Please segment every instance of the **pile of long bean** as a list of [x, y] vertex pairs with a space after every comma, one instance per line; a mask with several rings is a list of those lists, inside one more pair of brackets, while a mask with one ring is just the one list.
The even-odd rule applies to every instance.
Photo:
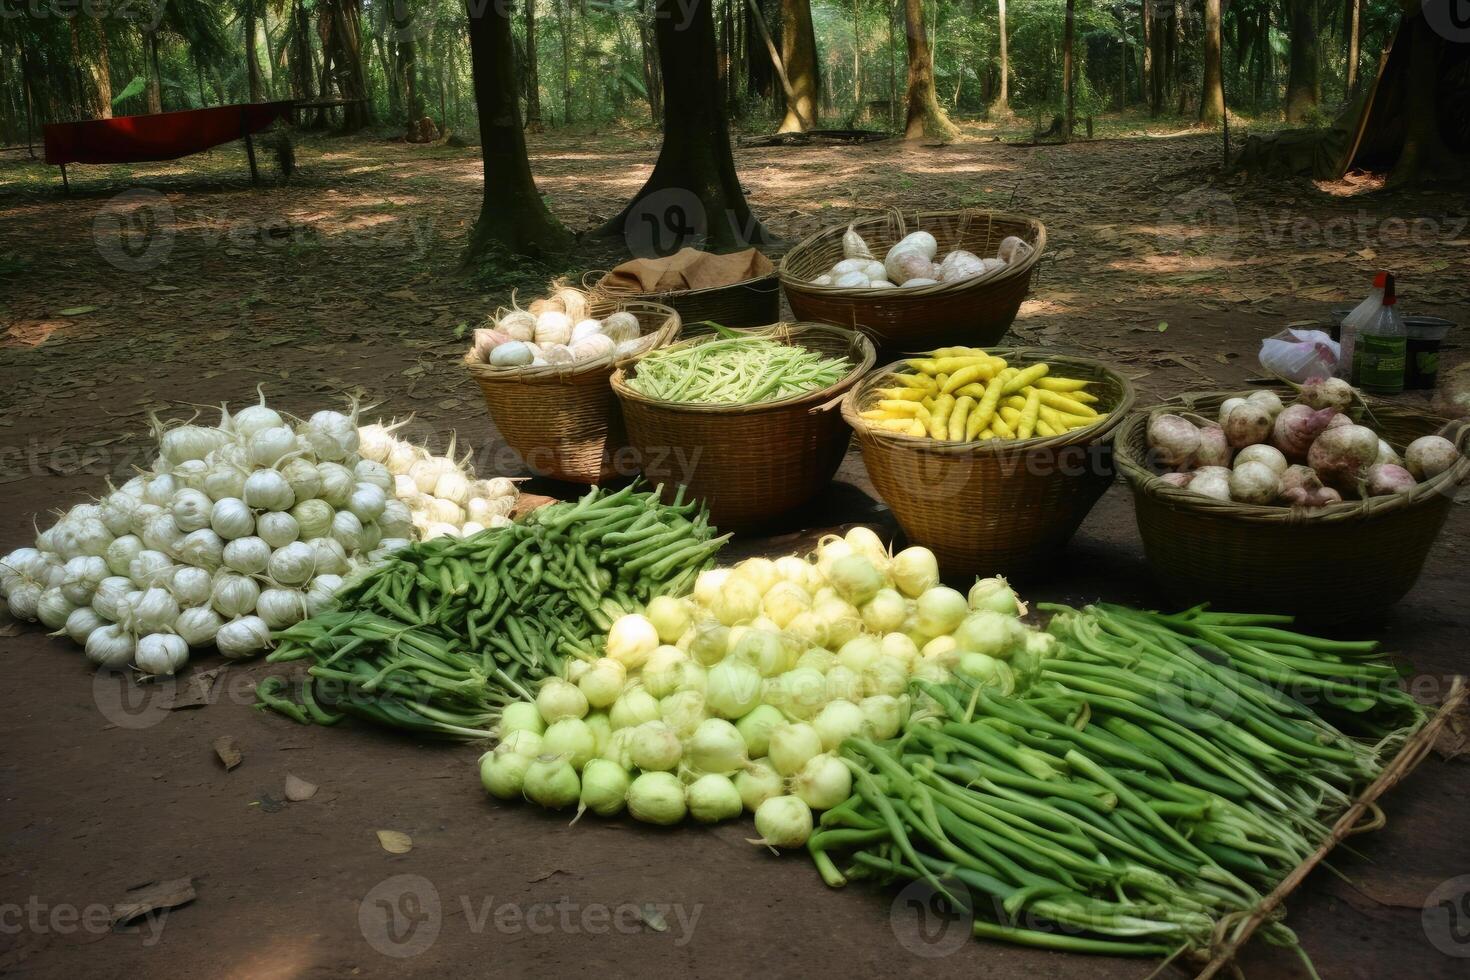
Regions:
[[699, 404], [754, 404], [784, 399], [834, 385], [852, 369], [851, 361], [842, 357], [826, 357], [809, 349], [760, 337], [734, 336], [655, 351], [639, 361], [627, 384], [634, 390], [650, 398], [671, 402]]
[[[835, 888], [852, 877], [924, 881], [942, 898], [969, 911], [975, 936], [1046, 948], [1117, 955], [1164, 955], [1205, 949], [1232, 929], [1329, 832], [1325, 822], [1349, 804], [1351, 791], [1379, 773], [1388, 754], [1424, 720], [1424, 712], [1400, 691], [1376, 684], [1354, 686], [1350, 707], [1367, 742], [1350, 737], [1292, 694], [1330, 693], [1325, 684], [1393, 670], [1364, 645], [1335, 643], [1284, 631], [1278, 618], [1190, 612], [1174, 617], [1110, 607], [1049, 607], [1058, 653], [1029, 666], [1025, 689], [1009, 695], [974, 684], [959, 673], [945, 685], [914, 681], [918, 705], [899, 737], [882, 743], [856, 737], [842, 743], [842, 757], [854, 774], [854, 796], [822, 817], [807, 846], [824, 880]], [[1267, 940], [1296, 947], [1291, 931], [1277, 920], [1262, 928]], [[1316, 678], [1316, 687], [1289, 686], [1301, 678]]]
[[271, 662], [309, 661], [298, 704], [282, 696], [279, 678], [259, 687], [260, 704], [301, 721], [331, 724], [344, 712], [386, 725], [454, 737], [486, 737], [502, 706], [515, 700], [533, 700], [535, 681], [563, 673], [568, 657], [597, 658], [613, 620], [659, 595], [687, 593], [729, 535], [717, 537], [701, 504], [682, 502], [682, 491], [672, 504], [661, 503], [658, 493], [630, 486], [611, 494], [594, 489], [575, 503], [552, 504], [509, 526], [461, 538], [445, 536], [404, 548], [338, 592], [336, 608], [278, 632]]

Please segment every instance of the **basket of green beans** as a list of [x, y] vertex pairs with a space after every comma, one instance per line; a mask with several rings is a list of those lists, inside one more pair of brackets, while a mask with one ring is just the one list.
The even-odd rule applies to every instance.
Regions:
[[837, 411], [827, 410], [875, 363], [875, 349], [864, 335], [837, 327], [810, 323], [782, 324], [745, 331], [717, 327], [645, 356], [615, 373], [610, 382], [621, 404], [634, 461], [648, 479], [672, 489], [681, 486], [709, 508], [711, 523], [738, 534], [765, 527], [814, 498], [832, 478], [846, 451], [850, 434]]

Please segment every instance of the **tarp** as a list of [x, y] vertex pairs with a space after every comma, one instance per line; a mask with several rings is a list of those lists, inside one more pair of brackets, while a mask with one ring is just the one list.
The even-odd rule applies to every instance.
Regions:
[[54, 165], [73, 163], [102, 164], [172, 160], [209, 149], [259, 131], [290, 112], [294, 102], [288, 100], [265, 103], [251, 103], [93, 120], [48, 124], [44, 126], [45, 162]]

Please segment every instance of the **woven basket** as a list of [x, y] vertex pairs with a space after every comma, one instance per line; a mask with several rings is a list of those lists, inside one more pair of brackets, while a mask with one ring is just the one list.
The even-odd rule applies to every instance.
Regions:
[[[621, 471], [616, 457], [626, 443], [623, 419], [607, 381], [617, 367], [612, 356], [574, 365], [527, 368], [495, 368], [483, 363], [464, 362], [482, 392], [492, 420], [510, 447], [518, 453], [532, 473], [570, 482], [594, 484], [633, 473]], [[664, 346], [679, 336], [680, 316], [667, 306], [641, 301], [620, 302], [594, 298], [587, 315], [600, 319], [620, 310], [636, 315], [643, 336], [655, 335], [651, 349]]]
[[[1137, 413], [1124, 422], [1117, 436], [1118, 466], [1134, 493], [1136, 517], [1149, 562], [1164, 592], [1182, 605], [1208, 601], [1224, 610], [1291, 614], [1310, 620], [1351, 620], [1381, 612], [1409, 592], [1450, 509], [1455, 487], [1470, 477], [1470, 422], [1445, 423], [1407, 406], [1373, 403], [1365, 421], [1398, 451], [1419, 436], [1440, 433], [1455, 442], [1463, 456], [1450, 470], [1404, 494], [1353, 501], [1312, 510], [1221, 502], [1165, 483], [1148, 467], [1147, 426], [1150, 413]], [[1209, 392], [1174, 398], [1151, 411], [1189, 411], [1215, 418], [1221, 401], [1239, 392]]]
[[606, 282], [606, 273], [588, 273], [583, 280], [585, 288], [595, 296], [618, 301], [638, 300], [662, 304], [675, 310], [684, 324], [710, 322], [737, 328], [764, 326], [780, 320], [780, 287], [778, 274], [774, 271], [766, 275], [719, 287], [656, 293], [638, 293], [618, 288]]
[[[667, 495], [680, 485], [688, 486], [689, 495], [707, 502], [711, 522], [721, 530], [742, 533], [764, 527], [815, 497], [830, 481], [846, 452], [850, 432], [830, 403], [852, 387], [872, 367], [876, 353], [863, 335], [825, 325], [794, 323], [741, 332], [808, 348], [829, 356], [846, 356], [854, 366], [838, 384], [777, 402], [734, 406], [680, 404], [651, 399], [631, 389], [624, 380], [637, 374], [637, 363], [619, 370], [612, 378], [612, 388], [621, 402], [630, 442], [647, 480], [664, 484]], [[714, 338], [712, 333], [681, 342], [694, 345]]]
[[994, 257], [1001, 239], [1015, 234], [1033, 247], [1028, 257], [989, 277], [905, 289], [877, 290], [815, 286], [811, 280], [828, 272], [843, 257], [842, 238], [847, 226], [830, 227], [800, 242], [783, 257], [778, 271], [795, 319], [840, 325], [867, 333], [882, 350], [916, 351], [945, 346], [991, 346], [1004, 337], [1029, 289], [1034, 268], [1046, 246], [1046, 229], [1040, 221], [1025, 215], [971, 209], [918, 213], [905, 220], [899, 212], [857, 220], [854, 225], [879, 260], [905, 235], [919, 229], [932, 233], [938, 242], [938, 256], [960, 247], [983, 257]]
[[1127, 379], [1100, 362], [1036, 349], [1003, 349], [991, 351], [1017, 366], [1046, 361], [1057, 374], [1097, 382], [1088, 389], [1099, 397], [1095, 407], [1110, 414], [1095, 424], [1057, 436], [1024, 440], [940, 441], [872, 428], [858, 415], [878, 399], [874, 389], [891, 385], [901, 361], [874, 372], [850, 392], [842, 404], [843, 417], [856, 432], [870, 478], [911, 542], [934, 551], [947, 578], [1002, 574], [1019, 578], [1036, 577], [1065, 546], [1113, 478], [1111, 435], [1132, 405], [1136, 394]]

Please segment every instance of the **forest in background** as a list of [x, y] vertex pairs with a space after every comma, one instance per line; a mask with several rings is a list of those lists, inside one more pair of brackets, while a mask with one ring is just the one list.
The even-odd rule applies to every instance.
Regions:
[[[731, 124], [747, 131], [859, 128], [909, 131], [909, 135], [953, 135], [947, 119], [981, 119], [1046, 128], [1058, 116], [1066, 129], [1097, 115], [1125, 110], [1215, 124], [1224, 105], [1244, 116], [1310, 124], [1322, 122], [1376, 66], [1377, 57], [1399, 21], [1395, 0], [715, 0], [711, 4], [720, 95]], [[339, 104], [307, 115], [305, 125], [336, 130], [382, 129], [433, 139], [452, 133], [472, 144], [480, 139], [470, 46], [471, 21], [461, 0], [0, 0], [0, 144], [23, 143], [42, 123], [286, 98]], [[520, 115], [526, 128], [659, 126], [664, 114], [653, 0], [469, 0], [501, 5], [511, 28]], [[921, 106], [919, 127], [905, 103], [915, 72], [932, 78], [933, 105]]]

